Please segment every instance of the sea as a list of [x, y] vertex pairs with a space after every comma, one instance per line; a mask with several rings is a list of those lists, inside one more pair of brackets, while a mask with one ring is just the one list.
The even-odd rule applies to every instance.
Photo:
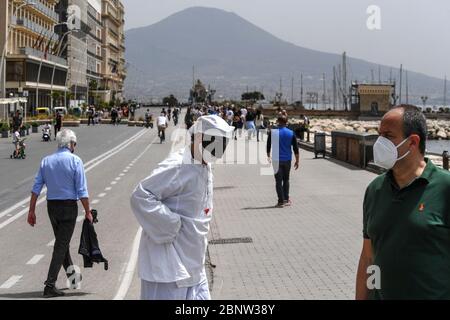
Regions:
[[442, 154], [445, 151], [449, 151], [450, 154], [450, 140], [439, 140], [441, 141], [435, 140], [430, 140], [428, 141], [427, 142], [427, 152], [438, 154]]

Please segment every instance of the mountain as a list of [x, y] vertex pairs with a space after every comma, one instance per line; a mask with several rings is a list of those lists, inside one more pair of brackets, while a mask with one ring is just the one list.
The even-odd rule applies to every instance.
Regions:
[[[163, 20], [147, 27], [132, 29], [126, 32], [126, 59], [128, 63], [128, 76], [125, 87], [127, 97], [140, 99], [161, 97], [172, 93], [182, 100], [187, 99], [192, 83], [192, 66], [195, 65], [195, 77], [217, 90], [217, 94], [229, 98], [238, 98], [247, 88], [263, 90], [267, 97], [273, 97], [279, 89], [279, 79], [283, 77], [284, 85], [283, 96], [291, 98], [291, 78], [296, 77], [296, 92], [300, 92], [298, 81], [300, 73], [304, 74], [305, 91], [323, 91], [322, 74], [327, 73], [327, 90], [331, 93], [332, 68], [342, 62], [342, 56], [308, 49], [282, 40], [249, 22], [234, 13], [212, 8], [194, 7], [174, 14]], [[431, 98], [440, 99], [443, 95], [443, 80], [412, 72], [408, 72], [410, 86], [409, 90], [412, 102], [419, 103], [420, 96], [426, 94]], [[378, 78], [378, 65], [360, 59], [348, 58], [349, 72], [348, 79], [360, 81], [370, 81], [372, 69]], [[393, 77], [399, 76], [399, 69], [381, 65], [381, 71], [386, 81], [392, 69]]]

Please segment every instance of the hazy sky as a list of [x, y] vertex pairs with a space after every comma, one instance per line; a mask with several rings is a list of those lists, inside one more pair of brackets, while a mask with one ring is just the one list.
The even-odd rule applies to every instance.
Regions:
[[[450, 0], [444, 0], [122, 0], [126, 9], [126, 29], [149, 25], [159, 21], [174, 13], [193, 6], [213, 7], [233, 12], [280, 38], [298, 45], [327, 52], [338, 53], [346, 51], [350, 56], [392, 66], [399, 66], [402, 62], [405, 68], [442, 78], [446, 75], [450, 76]], [[369, 30], [366, 23], [369, 18], [367, 10], [372, 4], [380, 7], [381, 30]]]

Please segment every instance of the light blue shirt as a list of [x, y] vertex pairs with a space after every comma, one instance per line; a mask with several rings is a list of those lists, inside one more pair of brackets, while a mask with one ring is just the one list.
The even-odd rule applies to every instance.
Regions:
[[87, 182], [85, 174], [83, 162], [79, 157], [71, 153], [68, 148], [61, 148], [55, 153], [43, 159], [39, 170], [36, 176], [32, 192], [38, 196], [39, 196], [44, 185], [44, 183], [47, 187], [47, 200], [77, 200], [89, 197], [87, 187]]

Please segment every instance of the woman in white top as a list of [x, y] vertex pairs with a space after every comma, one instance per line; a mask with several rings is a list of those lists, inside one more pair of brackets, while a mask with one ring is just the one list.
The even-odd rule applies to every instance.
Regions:
[[[263, 115], [261, 110], [258, 110], [257, 113], [255, 121], [256, 128], [257, 134], [257, 140], [259, 143], [260, 139], [260, 134], [259, 136], [260, 130], [261, 130], [265, 129], [264, 122], [264, 115]], [[262, 140], [264, 143], [264, 135], [262, 135]]]

